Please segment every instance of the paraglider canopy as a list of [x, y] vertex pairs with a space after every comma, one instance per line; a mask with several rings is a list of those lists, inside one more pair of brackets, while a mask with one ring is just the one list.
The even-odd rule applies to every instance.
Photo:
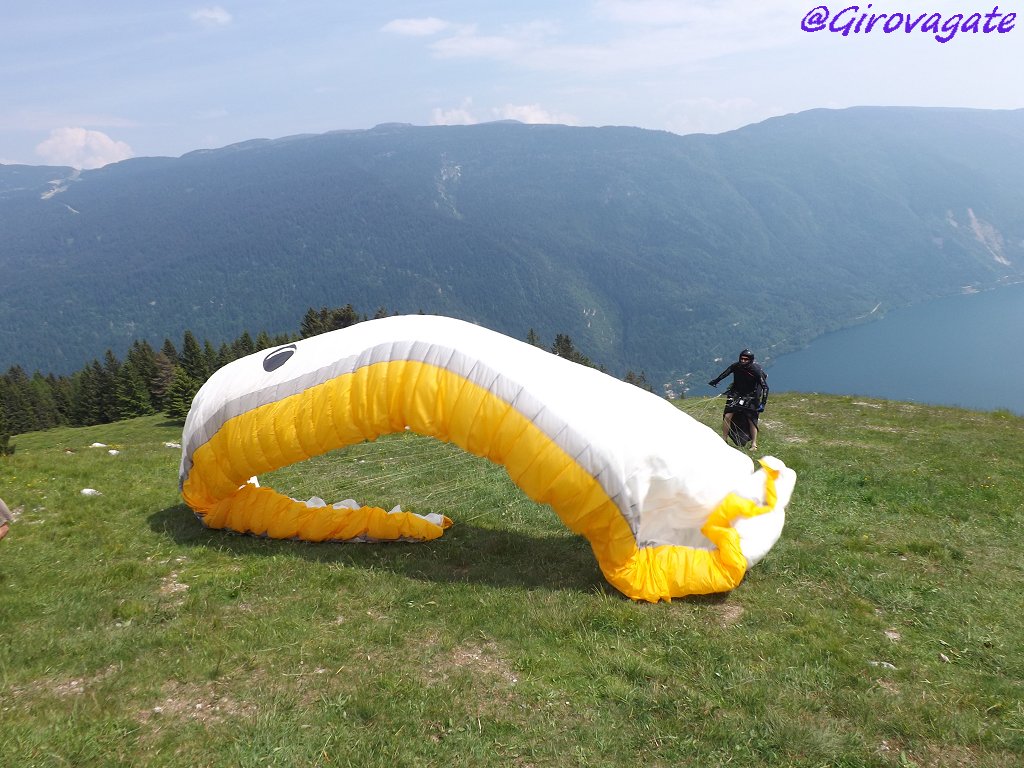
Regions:
[[254, 476], [343, 446], [406, 429], [446, 441], [503, 466], [529, 497], [551, 506], [569, 528], [587, 538], [607, 580], [628, 596], [649, 601], [732, 589], [779, 538], [796, 475], [777, 459], [765, 458], [757, 469], [749, 457], [725, 444], [713, 432], [659, 396], [474, 324], [436, 316], [396, 316], [362, 323], [240, 359], [217, 371], [197, 394], [185, 424], [179, 479], [183, 497], [206, 525], [272, 537], [314, 540], [437, 539], [452, 522], [442, 515], [431, 517], [367, 507], [311, 506], [250, 481]]

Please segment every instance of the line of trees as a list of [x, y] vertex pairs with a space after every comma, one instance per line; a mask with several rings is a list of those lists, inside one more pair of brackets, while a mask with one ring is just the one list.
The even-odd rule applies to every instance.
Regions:
[[19, 366], [12, 366], [0, 379], [0, 436], [51, 428], [59, 425], [88, 426], [162, 412], [174, 418], [183, 417], [187, 412], [194, 394], [213, 371], [236, 358], [285, 341], [280, 337], [273, 339], [262, 332], [255, 341], [248, 333], [217, 349], [208, 341], [200, 343], [192, 331], [185, 331], [181, 345], [177, 346], [168, 338], [158, 351], [145, 341], [134, 341], [123, 361], [108, 349], [102, 361], [95, 359], [81, 370], [69, 376], [44, 375], [38, 371], [30, 376]]
[[[12, 435], [62, 426], [89, 426], [160, 413], [177, 420], [185, 419], [198, 388], [221, 366], [252, 353], [349, 326], [369, 319], [349, 304], [343, 307], [308, 309], [303, 317], [298, 335], [269, 335], [263, 330], [255, 338], [247, 331], [232, 342], [215, 347], [209, 340], [199, 341], [192, 331], [186, 330], [178, 347], [168, 338], [157, 351], [147, 341], [135, 341], [122, 361], [109, 348], [101, 361], [95, 359], [81, 370], [69, 376], [35, 373], [30, 376], [17, 364], [0, 377], [0, 456], [14, 451], [9, 441]], [[602, 369], [576, 348], [568, 335], [558, 334], [548, 351], [583, 365]], [[651, 390], [644, 374], [629, 371], [625, 380], [646, 389]], [[529, 343], [546, 348], [532, 328], [526, 337]], [[387, 308], [381, 307], [373, 314], [374, 319], [388, 316]]]
[[[607, 374], [605, 367], [594, 362], [587, 356], [575, 347], [571, 337], [566, 334], [557, 334], [554, 341], [549, 350], [554, 354], [585, 366], [595, 368]], [[645, 371], [636, 372], [631, 369], [624, 376], [624, 381], [647, 391], [653, 393], [653, 388], [646, 376]], [[527, 342], [539, 347], [545, 348], [533, 328], [528, 331]]]

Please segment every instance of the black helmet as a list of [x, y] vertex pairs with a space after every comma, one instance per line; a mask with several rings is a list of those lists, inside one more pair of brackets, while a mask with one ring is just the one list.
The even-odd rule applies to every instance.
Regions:
[[750, 359], [751, 362], [753, 362], [755, 358], [753, 352], [745, 348], [739, 354], [739, 358], [741, 359], [745, 357]]

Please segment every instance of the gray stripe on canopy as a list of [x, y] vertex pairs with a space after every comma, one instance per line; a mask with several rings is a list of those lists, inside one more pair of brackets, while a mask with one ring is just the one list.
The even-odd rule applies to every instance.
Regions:
[[419, 362], [449, 371], [483, 388], [510, 406], [535, 425], [553, 442], [595, 478], [609, 497], [621, 511], [635, 535], [638, 512], [635, 501], [627, 501], [623, 478], [615, 471], [604, 453], [584, 439], [582, 435], [512, 378], [455, 349], [421, 341], [398, 341], [381, 343], [289, 380], [261, 388], [224, 402], [205, 422], [194, 429], [183, 449], [183, 457], [179, 477], [180, 490], [193, 466], [192, 457], [195, 451], [210, 440], [225, 423], [254, 409], [277, 402], [375, 363], [395, 361]]

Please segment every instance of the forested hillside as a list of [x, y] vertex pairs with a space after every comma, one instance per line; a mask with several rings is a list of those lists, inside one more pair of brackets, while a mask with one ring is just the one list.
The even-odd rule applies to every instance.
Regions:
[[779, 118], [726, 134], [685, 136], [628, 128], [581, 128], [510, 123], [445, 127], [379, 126], [371, 130], [257, 141], [173, 158], [140, 158], [81, 173], [65, 168], [0, 167], [0, 370], [13, 364], [56, 374], [78, 369], [110, 348], [122, 356], [138, 338], [156, 345], [189, 329], [219, 345], [254, 327], [286, 332], [302, 308], [350, 302], [363, 308], [383, 305], [465, 318], [518, 337], [529, 326], [547, 339], [563, 331], [619, 377], [628, 369], [643, 370], [655, 384], [705, 377], [742, 346], [754, 347], [763, 361], [873, 312], [975, 286], [989, 286], [1024, 276], [1024, 111], [863, 108], [839, 111], [820, 110]]

